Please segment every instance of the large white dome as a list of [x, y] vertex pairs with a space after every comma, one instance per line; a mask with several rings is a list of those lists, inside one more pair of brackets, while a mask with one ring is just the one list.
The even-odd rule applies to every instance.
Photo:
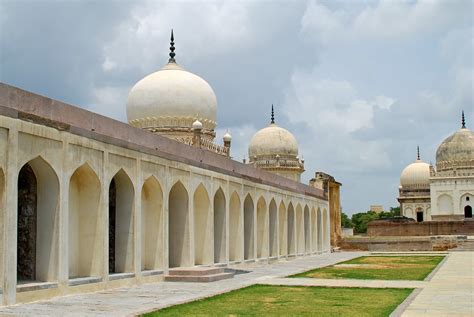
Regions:
[[474, 162], [474, 133], [468, 129], [463, 124], [463, 127], [447, 138], [441, 143], [437, 150], [436, 155], [437, 170], [439, 171], [451, 169], [455, 167], [464, 167], [473, 166]]
[[402, 172], [400, 178], [400, 184], [403, 189], [418, 189], [429, 188], [430, 184], [430, 165], [424, 162], [419, 159], [418, 158], [415, 162], [407, 166]]
[[174, 126], [191, 128], [193, 122], [198, 118], [202, 122], [204, 127], [210, 129], [214, 129], [216, 125], [216, 119], [217, 101], [213, 90], [207, 82], [200, 77], [185, 70], [179, 65], [171, 61], [160, 70], [147, 76], [135, 84], [129, 94], [127, 102], [127, 114], [128, 120], [131, 125], [143, 128], [164, 127]]
[[298, 154], [298, 144], [296, 138], [287, 130], [278, 126], [272, 122], [269, 126], [258, 131], [251, 139], [248, 152], [250, 158], [262, 156], [277, 155], [284, 157], [289, 156], [296, 157]]

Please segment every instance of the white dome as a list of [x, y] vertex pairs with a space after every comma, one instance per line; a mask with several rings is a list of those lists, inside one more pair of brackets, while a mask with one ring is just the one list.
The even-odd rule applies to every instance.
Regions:
[[276, 125], [273, 123], [267, 127], [258, 131], [251, 139], [248, 152], [249, 152], [249, 158], [254, 158], [252, 157], [275, 155], [296, 157], [298, 154], [298, 143], [294, 136], [287, 130]]
[[403, 189], [412, 188], [412, 189], [421, 188], [429, 188], [430, 184], [430, 165], [418, 159], [413, 163], [407, 166], [402, 172], [400, 178], [400, 183]]
[[231, 134], [227, 131], [223, 136], [223, 140], [226, 142], [230, 142], [232, 139], [232, 138]]
[[447, 138], [441, 143], [436, 152], [436, 161], [438, 170], [444, 170], [452, 168], [456, 166], [467, 166], [474, 161], [474, 132], [464, 127]]
[[160, 70], [147, 76], [135, 84], [129, 94], [127, 102], [127, 116], [130, 124], [139, 127], [145, 127], [148, 125], [158, 127], [168, 126], [191, 127], [197, 116], [203, 124], [205, 128], [214, 129], [216, 125], [216, 119], [217, 101], [213, 90], [207, 82], [200, 77], [185, 70], [179, 65], [171, 61]]

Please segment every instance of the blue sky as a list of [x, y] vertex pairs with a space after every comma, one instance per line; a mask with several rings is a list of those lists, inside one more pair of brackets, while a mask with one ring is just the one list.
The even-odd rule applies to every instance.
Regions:
[[443, 139], [460, 127], [460, 112], [464, 108], [470, 129], [474, 126], [473, 67], [474, 46], [473, 2], [469, 0], [418, 1], [82, 1], [0, 1], [0, 78], [3, 82], [125, 121], [125, 105], [128, 91], [139, 79], [161, 68], [167, 60], [170, 28], [174, 28], [178, 64], [208, 80], [218, 97], [218, 140], [228, 128], [233, 136], [233, 156], [240, 161], [246, 154], [248, 143], [254, 132], [268, 124], [271, 103], [275, 105], [277, 123], [293, 132], [300, 143], [300, 154], [306, 161], [305, 183], [318, 171], [326, 171], [343, 183], [343, 210], [348, 214], [367, 210], [372, 203], [395, 207], [400, 171], [416, 158], [416, 146], [420, 144], [423, 160], [435, 163], [435, 150]]

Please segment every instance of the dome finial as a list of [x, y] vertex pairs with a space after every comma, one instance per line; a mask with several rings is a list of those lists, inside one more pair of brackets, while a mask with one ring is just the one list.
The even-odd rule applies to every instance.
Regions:
[[466, 127], [465, 122], [465, 118], [464, 111], [462, 111], [462, 129], [465, 129]]
[[418, 145], [417, 148], [417, 160], [420, 160], [420, 150]]
[[271, 124], [274, 124], [275, 123], [274, 116], [274, 107], [272, 103], [271, 112]]
[[173, 29], [171, 29], [170, 47], [170, 51], [169, 56], [170, 56], [169, 61], [169, 63], [176, 63], [175, 58], [174, 58], [176, 54], [174, 53], [175, 49], [174, 44], [174, 38]]

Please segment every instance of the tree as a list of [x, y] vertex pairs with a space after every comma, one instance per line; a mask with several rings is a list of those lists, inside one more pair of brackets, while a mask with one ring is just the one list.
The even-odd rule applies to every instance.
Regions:
[[354, 226], [351, 220], [346, 214], [342, 212], [341, 215], [341, 226], [344, 228], [353, 228]]
[[[391, 218], [400, 215], [400, 207], [391, 207], [389, 211], [384, 211], [377, 214], [377, 213], [373, 211], [369, 211], [360, 213], [353, 214], [351, 219], [355, 234], [356, 233], [366, 233], [367, 229], [368, 223], [375, 220], [386, 218]], [[341, 216], [341, 218], [341, 223], [343, 220]]]

